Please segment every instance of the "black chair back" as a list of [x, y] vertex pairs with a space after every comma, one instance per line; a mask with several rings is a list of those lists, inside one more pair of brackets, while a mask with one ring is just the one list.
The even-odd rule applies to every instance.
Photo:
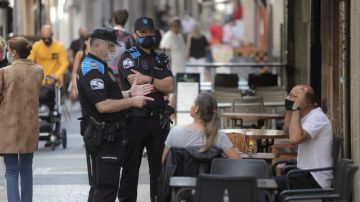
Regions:
[[278, 75], [269, 73], [267, 73], [258, 75], [253, 74], [249, 74], [248, 79], [248, 83], [249, 87], [253, 89], [257, 87], [272, 86], [277, 86], [278, 84]]
[[217, 74], [215, 75], [214, 84], [214, 89], [219, 88], [238, 88], [238, 83], [239, 79], [237, 74]]
[[333, 165], [336, 166], [338, 161], [341, 157], [342, 146], [343, 144], [343, 139], [342, 137], [334, 136], [333, 137], [332, 154], [333, 161]]
[[230, 176], [208, 175], [201, 175], [197, 178], [197, 182], [195, 196], [195, 202], [221, 202], [225, 201], [232, 202], [257, 202], [257, 182], [255, 177], [236, 177]]
[[212, 162], [210, 172], [212, 174], [224, 175], [233, 176], [248, 176], [257, 177], [258, 179], [262, 179], [269, 178], [270, 176], [270, 170], [269, 166], [266, 162], [265, 160], [257, 159], [241, 159], [237, 160], [231, 159], [214, 159]]
[[353, 160], [349, 159], [342, 159], [337, 162], [337, 163], [334, 170], [334, 174], [333, 185], [334, 189], [338, 189], [339, 186], [341, 186], [341, 182], [343, 178], [344, 173], [343, 170], [345, 169], [345, 165], [348, 164], [352, 164], [353, 162]]
[[[168, 155], [163, 163], [161, 172], [158, 178], [157, 191], [157, 202], [165, 202], [170, 201], [170, 188], [169, 184], [171, 176], [182, 176], [195, 177], [201, 174], [210, 172], [211, 161], [216, 158], [220, 158], [222, 155], [222, 150], [212, 145], [207, 151], [203, 152], [199, 152], [200, 148], [199, 146], [189, 146], [191, 147], [180, 148], [172, 147], [169, 151]], [[184, 197], [188, 197], [187, 192]]]
[[342, 178], [336, 187], [334, 188], [335, 192], [339, 194], [339, 200], [342, 201], [351, 201], [351, 196], [353, 188], [355, 175], [359, 167], [353, 164], [349, 163], [347, 164], [345, 164], [343, 169], [342, 172]]

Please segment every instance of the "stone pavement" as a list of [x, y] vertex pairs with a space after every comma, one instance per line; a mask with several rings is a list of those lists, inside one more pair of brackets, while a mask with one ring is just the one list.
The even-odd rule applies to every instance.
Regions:
[[[89, 185], [34, 185], [33, 200], [35, 202], [84, 202], [87, 200]], [[140, 184], [138, 188], [138, 202], [149, 202], [149, 184]], [[6, 202], [6, 191], [4, 186], [0, 186], [0, 202]]]
[[[86, 164], [85, 152], [82, 138], [79, 134], [79, 122], [77, 119], [80, 115], [80, 107], [78, 103], [70, 108], [69, 106], [70, 116], [62, 121], [62, 127], [67, 128], [68, 144], [66, 149], [61, 148], [61, 146], [57, 147], [53, 152], [48, 148], [44, 148], [44, 141], [39, 141], [39, 149], [34, 153], [33, 168], [34, 183], [33, 190], [33, 202], [85, 202], [87, 199], [89, 189]], [[149, 173], [147, 159], [143, 158], [139, 173], [138, 202], [150, 202]], [[0, 202], [7, 202], [4, 174], [5, 173], [3, 160], [0, 156]]]
[[[46, 169], [47, 171], [43, 169], [34, 169], [34, 181], [35, 181], [33, 189], [33, 202], [85, 202], [87, 199], [89, 188], [86, 178], [87, 178], [85, 167], [83, 171], [76, 170], [72, 170], [70, 174], [63, 174], [68, 172], [60, 171], [60, 169]], [[144, 158], [140, 171], [140, 175], [139, 182], [144, 184], [138, 184], [138, 202], [150, 202], [150, 188], [148, 183], [148, 179], [149, 175], [146, 175], [147, 170], [147, 160]], [[5, 184], [3, 176], [4, 176], [3, 161], [0, 157], [0, 169], [1, 173], [0, 182], [0, 202], [7, 202]], [[50, 176], [52, 175], [59, 181], [56, 182], [48, 183], [44, 182], [47, 181], [46, 176]], [[80, 184], [75, 184], [69, 180], [73, 175], [76, 182], [84, 182]], [[59, 178], [59, 172], [61, 175], [65, 175], [65, 177]], [[84, 178], [80, 180], [75, 178], [80, 178]]]

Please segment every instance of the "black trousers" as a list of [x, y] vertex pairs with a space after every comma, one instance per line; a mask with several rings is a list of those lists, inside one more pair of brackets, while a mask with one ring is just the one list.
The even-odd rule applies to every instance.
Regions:
[[124, 131], [129, 137], [129, 142], [127, 147], [126, 156], [123, 165], [119, 193], [118, 197], [120, 202], [136, 202], [137, 196], [137, 189], [139, 174], [139, 168], [140, 168], [143, 151], [145, 146], [147, 151], [150, 176], [150, 185], [151, 201], [154, 202], [156, 193], [157, 179], [161, 171], [161, 159], [165, 141], [169, 131], [161, 129], [158, 117], [146, 118], [138, 117], [134, 117], [132, 122]]
[[44, 105], [48, 106], [51, 111], [54, 110], [55, 102], [55, 85], [45, 85], [41, 87], [40, 92], [39, 104]]
[[[320, 186], [309, 172], [305, 172], [307, 173], [293, 173], [289, 179], [290, 183], [290, 188], [293, 189], [302, 189], [317, 188], [321, 188]], [[280, 195], [281, 191], [288, 189], [287, 186], [287, 180], [286, 176], [276, 176], [274, 178], [278, 186], [279, 192]], [[277, 201], [280, 201], [280, 199], [277, 199]]]
[[88, 198], [88, 202], [115, 202], [118, 191], [119, 186], [120, 170], [123, 159], [124, 152], [123, 151], [123, 144], [122, 137], [117, 137], [113, 143], [104, 142], [100, 149], [96, 152], [91, 153], [87, 150], [88, 165], [89, 179], [90, 189]]

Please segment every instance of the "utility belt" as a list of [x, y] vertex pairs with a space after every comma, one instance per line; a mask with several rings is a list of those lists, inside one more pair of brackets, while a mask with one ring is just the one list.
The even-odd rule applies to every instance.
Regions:
[[131, 115], [134, 117], [151, 118], [159, 118], [162, 113], [163, 113], [163, 109], [154, 110], [142, 109], [132, 109], [131, 111]]
[[113, 123], [102, 122], [95, 119], [94, 117], [90, 116], [86, 116], [79, 119], [81, 122], [80, 121], [81, 127], [81, 134], [83, 137], [85, 144], [86, 148], [91, 152], [95, 152], [99, 150], [104, 143], [104, 142], [111, 143], [115, 142], [116, 139], [119, 138], [121, 129], [127, 125], [124, 121], [117, 121]]
[[154, 118], [159, 119], [160, 125], [162, 129], [169, 129], [171, 123], [172, 124], [173, 123], [170, 117], [175, 111], [174, 108], [168, 105], [163, 106], [165, 107], [156, 110], [142, 109], [132, 109], [132, 111], [131, 113], [133, 117], [152, 118]]

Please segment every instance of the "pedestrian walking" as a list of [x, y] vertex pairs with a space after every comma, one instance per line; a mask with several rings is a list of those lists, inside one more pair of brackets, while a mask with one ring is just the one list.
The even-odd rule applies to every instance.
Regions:
[[[201, 28], [199, 24], [195, 24], [193, 27], [191, 32], [188, 36], [186, 46], [187, 44], [187, 54], [188, 62], [192, 64], [203, 64], [207, 62], [206, 59], [207, 53], [210, 52], [210, 47], [208, 42], [206, 38], [202, 33]], [[199, 67], [191, 67], [187, 68], [187, 72], [200, 73], [201, 77], [201, 81], [209, 81], [211, 80], [210, 76], [210, 69], [206, 69], [208, 68], [201, 66], [197, 66]]]
[[9, 65], [6, 55], [7, 54], [6, 49], [6, 43], [4, 39], [0, 36], [0, 68], [4, 67]]
[[120, 61], [122, 54], [128, 49], [136, 45], [136, 41], [135, 40], [130, 33], [126, 30], [125, 31], [125, 26], [129, 15], [127, 10], [125, 9], [120, 9], [115, 11], [114, 11], [112, 15], [113, 24], [115, 25], [114, 28], [116, 31], [117, 37], [117, 41], [118, 45], [116, 46], [115, 47], [115, 52], [114, 56], [111, 60], [107, 62], [110, 69], [112, 69], [114, 75], [121, 89], [124, 88], [126, 81], [120, 77], [119, 71], [120, 65], [121, 67]]
[[[0, 148], [0, 154], [3, 155], [6, 169], [6, 175], [5, 173], [8, 202], [31, 202], [33, 191], [33, 175], [32, 168], [33, 152], [38, 148], [39, 132], [39, 120], [38, 116], [39, 98], [41, 83], [43, 79], [43, 71], [41, 67], [30, 60], [26, 59], [30, 53], [31, 49], [31, 45], [28, 40], [22, 37], [16, 37], [8, 40], [8, 48], [7, 57], [11, 65], [0, 69]], [[19, 191], [19, 175], [20, 180], [21, 194]]]

